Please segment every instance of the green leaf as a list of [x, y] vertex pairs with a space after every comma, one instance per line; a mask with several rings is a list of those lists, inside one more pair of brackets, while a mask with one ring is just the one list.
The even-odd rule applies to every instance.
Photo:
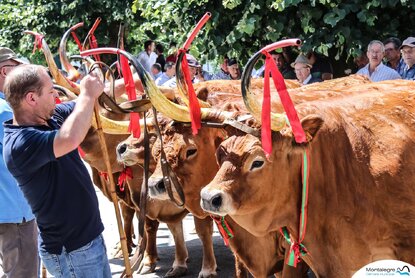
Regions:
[[225, 7], [227, 9], [233, 9], [237, 7], [241, 4], [241, 0], [223, 0], [222, 3], [223, 7]]

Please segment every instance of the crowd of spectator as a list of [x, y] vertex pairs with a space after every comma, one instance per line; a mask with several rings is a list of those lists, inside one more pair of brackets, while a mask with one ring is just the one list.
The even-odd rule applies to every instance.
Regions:
[[[367, 51], [354, 58], [354, 62], [357, 69], [357, 74], [368, 76], [369, 79], [375, 82], [384, 80], [399, 79], [414, 79], [415, 75], [415, 37], [409, 37], [402, 42], [399, 38], [391, 37], [382, 42], [378, 40], [371, 41], [367, 47]], [[303, 85], [328, 80], [333, 78], [333, 67], [329, 58], [314, 51], [296, 54], [291, 47], [287, 47], [270, 53], [278, 68], [285, 79], [296, 79]], [[138, 59], [143, 65], [152, 75], [155, 80], [157, 85], [170, 86], [176, 86], [175, 77], [175, 65], [177, 58], [177, 46], [175, 42], [170, 43], [168, 56], [165, 58], [163, 52], [163, 46], [160, 44], [155, 45], [154, 41], [149, 40], [144, 43], [144, 50], [138, 55]], [[237, 80], [241, 78], [241, 67], [237, 59], [225, 55], [218, 71], [213, 73], [205, 71], [197, 60], [192, 55], [187, 54], [186, 58], [192, 73], [192, 83], [211, 80]], [[252, 77], [257, 78], [264, 76], [265, 69], [265, 65], [264, 65], [253, 71]]]

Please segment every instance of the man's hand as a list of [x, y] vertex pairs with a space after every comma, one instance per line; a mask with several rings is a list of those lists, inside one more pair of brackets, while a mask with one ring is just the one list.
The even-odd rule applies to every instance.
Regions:
[[91, 73], [90, 73], [82, 79], [80, 86], [81, 94], [84, 94], [93, 98], [93, 99], [97, 99], [102, 93], [104, 90], [104, 86], [103, 82], [93, 70]]

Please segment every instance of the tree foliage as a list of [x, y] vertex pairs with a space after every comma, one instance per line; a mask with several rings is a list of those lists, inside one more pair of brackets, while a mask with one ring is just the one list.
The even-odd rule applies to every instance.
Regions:
[[[0, 26], [1, 30], [0, 45], [9, 47], [30, 58], [33, 62], [40, 63], [45, 63], [41, 53], [37, 52], [34, 56], [30, 54], [33, 48], [33, 37], [28, 35], [23, 34], [23, 30], [32, 30], [44, 34], [47, 42], [52, 51], [56, 53], [60, 39], [66, 30], [72, 26], [80, 22], [84, 22], [84, 28], [77, 29], [76, 33], [82, 42], [88, 31], [99, 16], [103, 19], [95, 32], [99, 45], [108, 46], [115, 46], [117, 41], [118, 27], [121, 22], [127, 22], [132, 21], [138, 16], [133, 14], [131, 9], [132, 1], [94, 0], [58, 0], [51, 1], [49, 0], [2, 0], [0, 4]], [[74, 52], [79, 51], [73, 42], [68, 48]]]
[[104, 19], [95, 33], [101, 45], [114, 47], [120, 22], [126, 22], [129, 31], [126, 42], [126, 49], [134, 54], [140, 51], [145, 40], [151, 38], [163, 43], [167, 46], [170, 41], [176, 41], [179, 46], [183, 45], [189, 33], [201, 17], [207, 12], [211, 12], [212, 16], [193, 43], [190, 52], [201, 59], [213, 60], [225, 54], [238, 57], [243, 63], [264, 45], [288, 37], [300, 37], [303, 41], [302, 51], [312, 49], [341, 61], [356, 55], [366, 48], [369, 41], [375, 39], [382, 40], [390, 36], [396, 36], [403, 39], [412, 34], [412, 26], [415, 26], [415, 1], [405, 0], [352, 0], [348, 1], [336, 0], [224, 0], [220, 1], [198, 0], [130, 0], [126, 1], [104, 0], [64, 0], [60, 1], [38, 0], [2, 0], [0, 4], [0, 25], [1, 31], [0, 44], [8, 46], [26, 55], [31, 51], [31, 43], [33, 39], [22, 34], [23, 29], [31, 29], [45, 34], [53, 52], [57, 48], [59, 39], [67, 28], [83, 20], [85, 28], [77, 32], [82, 39], [97, 17]]
[[302, 39], [304, 44], [301, 50], [313, 49], [328, 56], [344, 60], [349, 57], [358, 55], [366, 46], [370, 40], [377, 39], [383, 40], [390, 36], [396, 36], [403, 39], [412, 34], [412, 28], [415, 22], [414, 12], [415, 8], [415, 2], [407, 0], [313, 0], [309, 1], [293, 0], [224, 0], [220, 1], [194, 0], [151, 0], [143, 1], [135, 0], [133, 10], [140, 14], [146, 21], [141, 27], [155, 38], [168, 41], [174, 38], [182, 44], [186, 35], [207, 10], [212, 13], [212, 17], [194, 44], [194, 51], [207, 55], [209, 59], [215, 58], [219, 54], [226, 54], [239, 57], [245, 60], [264, 45], [281, 39], [285, 37], [298, 37]]

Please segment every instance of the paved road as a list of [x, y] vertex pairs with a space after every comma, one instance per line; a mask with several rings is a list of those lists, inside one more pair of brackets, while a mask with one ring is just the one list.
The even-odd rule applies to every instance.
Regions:
[[[111, 259], [111, 255], [113, 248], [119, 240], [119, 236], [113, 204], [109, 202], [97, 188], [97, 194], [102, 218], [105, 228], [103, 235], [107, 246], [111, 269], [113, 277], [119, 277], [123, 270], [123, 260], [117, 259]], [[155, 273], [145, 275], [133, 274], [133, 277], [153, 278], [162, 277], [170, 268], [174, 259], [174, 243], [171, 235], [166, 225], [161, 223], [157, 236], [157, 243], [160, 260], [156, 269]], [[202, 258], [202, 249], [200, 241], [194, 231], [193, 217], [189, 215], [185, 217], [183, 224], [186, 243], [189, 255], [188, 272], [185, 278], [197, 278], [201, 268]], [[234, 259], [230, 250], [224, 245], [223, 241], [215, 227], [214, 235], [214, 247], [218, 268], [218, 277], [223, 278], [233, 277], [234, 269]], [[137, 223], [135, 223], [135, 228], [137, 232]]]

